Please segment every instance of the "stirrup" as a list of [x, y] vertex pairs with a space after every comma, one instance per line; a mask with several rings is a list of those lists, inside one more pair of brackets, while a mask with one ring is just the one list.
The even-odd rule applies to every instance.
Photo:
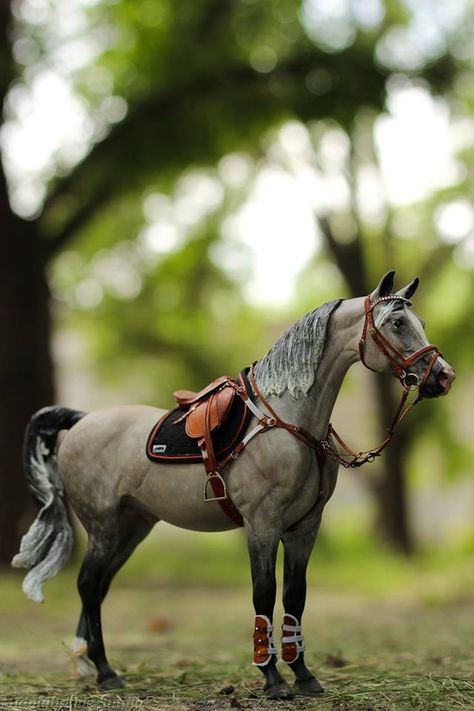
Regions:
[[[213, 471], [208, 474], [204, 490], [204, 502], [212, 502], [226, 500], [227, 498], [227, 490], [225, 482], [221, 474], [217, 471]], [[219, 496], [208, 496], [208, 489], [212, 479], [217, 479], [221, 482], [223, 489], [223, 495]]]

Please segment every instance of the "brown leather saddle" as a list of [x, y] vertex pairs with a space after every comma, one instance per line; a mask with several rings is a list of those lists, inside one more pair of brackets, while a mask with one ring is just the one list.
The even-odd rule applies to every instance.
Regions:
[[236, 395], [236, 391], [233, 381], [226, 376], [221, 376], [203, 389], [197, 393], [186, 390], [175, 391], [174, 395], [177, 405], [182, 408], [189, 408], [181, 419], [185, 419], [185, 430], [188, 437], [201, 439], [211, 435], [212, 431], [222, 424], [227, 417]]
[[[221, 376], [197, 393], [186, 390], [178, 390], [174, 394], [177, 405], [181, 408], [189, 408], [176, 422], [185, 420], [185, 431], [188, 437], [196, 439], [204, 461], [207, 477], [204, 495], [205, 501], [223, 501], [227, 499], [226, 485], [219, 470], [218, 463], [215, 452], [212, 434], [215, 429], [224, 423], [229, 413], [239, 387], [229, 376]], [[208, 486], [212, 488], [214, 495], [210, 495]]]

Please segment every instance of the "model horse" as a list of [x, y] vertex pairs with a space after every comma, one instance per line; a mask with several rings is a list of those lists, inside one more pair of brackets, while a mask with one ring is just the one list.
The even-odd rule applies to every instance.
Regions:
[[[251, 398], [239, 391], [252, 413], [244, 440], [226, 465], [210, 472], [198, 463], [152, 463], [144, 452], [148, 434], [165, 411], [146, 406], [113, 407], [86, 414], [65, 408], [47, 407], [32, 416], [25, 437], [24, 462], [29, 485], [42, 508], [24, 539], [12, 565], [30, 569], [22, 588], [32, 600], [42, 601], [42, 583], [60, 571], [71, 551], [72, 535], [64, 502], [65, 494], [88, 534], [88, 545], [77, 582], [82, 606], [75, 642], [78, 656], [96, 667], [101, 689], [121, 687], [123, 683], [106, 659], [101, 623], [101, 605], [115, 574], [160, 519], [185, 529], [214, 532], [235, 528], [239, 522], [230, 517], [217, 499], [230, 501], [246, 529], [251, 569], [255, 613], [253, 661], [265, 675], [264, 693], [268, 699], [290, 699], [296, 694], [317, 695], [324, 690], [305, 664], [301, 622], [306, 598], [306, 570], [325, 505], [334, 491], [339, 464], [357, 466], [378, 456], [390, 439], [401, 416], [401, 407], [383, 444], [370, 452], [354, 454], [330, 427], [329, 420], [344, 377], [349, 367], [358, 360], [373, 371], [391, 370], [403, 387], [404, 399], [411, 388], [417, 390], [418, 400], [447, 394], [455, 376], [452, 368], [426, 339], [423, 322], [409, 307], [419, 279], [393, 293], [394, 271], [390, 271], [368, 297], [330, 302], [303, 317], [289, 329], [251, 370]], [[276, 667], [277, 649], [273, 633], [273, 613], [276, 595], [275, 564], [280, 540], [284, 547], [282, 658], [296, 675], [293, 689], [287, 684]], [[224, 495], [207, 501], [202, 492], [210, 477], [224, 486]]]

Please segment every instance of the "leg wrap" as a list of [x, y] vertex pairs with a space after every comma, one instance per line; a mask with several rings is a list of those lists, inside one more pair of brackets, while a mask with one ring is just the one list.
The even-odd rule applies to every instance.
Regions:
[[257, 615], [255, 619], [255, 624], [253, 637], [254, 645], [253, 664], [257, 666], [266, 666], [270, 661], [273, 656], [277, 654], [273, 636], [273, 626], [266, 615]]
[[301, 632], [301, 627], [297, 618], [290, 614], [285, 613], [282, 628], [282, 658], [285, 662], [290, 664], [297, 660], [301, 652], [305, 651], [304, 642], [304, 638]]

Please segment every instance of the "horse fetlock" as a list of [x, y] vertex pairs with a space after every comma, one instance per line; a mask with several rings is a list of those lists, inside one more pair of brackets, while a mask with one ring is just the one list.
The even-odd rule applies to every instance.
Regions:
[[266, 679], [263, 691], [266, 698], [272, 700], [289, 700], [294, 698], [294, 692], [281, 675], [276, 666], [276, 657], [273, 656], [270, 661], [266, 666], [259, 666]]
[[305, 650], [304, 643], [304, 638], [301, 632], [301, 626], [298, 619], [294, 616], [288, 613], [285, 613], [282, 628], [282, 636], [281, 640], [282, 648], [282, 660], [289, 664], [294, 663]]

